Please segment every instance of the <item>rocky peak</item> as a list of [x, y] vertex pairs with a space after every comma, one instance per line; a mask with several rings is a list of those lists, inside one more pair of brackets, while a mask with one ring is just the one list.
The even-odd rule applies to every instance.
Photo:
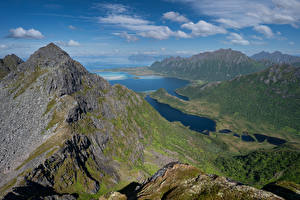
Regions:
[[34, 67], [38, 66], [41, 67], [45, 67], [49, 68], [54, 67], [67, 61], [71, 59], [69, 55], [59, 47], [53, 43], [51, 43], [44, 47], [42, 47], [32, 54], [26, 62], [28, 67], [32, 66]]
[[[282, 198], [271, 193], [248, 186], [242, 184], [217, 175], [205, 174], [195, 167], [177, 162], [174, 162], [167, 165], [154, 174], [153, 176], [143, 183], [132, 183], [118, 192], [112, 193], [107, 199], [111, 199], [129, 200], [134, 199], [170, 199], [174, 200], [178, 199], [208, 199], [227, 200], [236, 199], [240, 200], [245, 199], [254, 200], [255, 199], [265, 200], [269, 199], [276, 200], [282, 200]], [[100, 197], [100, 200], [105, 200], [105, 197]]]
[[10, 55], [5, 56], [2, 61], [4, 65], [10, 68], [16, 67], [18, 65], [24, 62], [23, 60], [14, 54], [10, 54]]
[[23, 63], [23, 60], [18, 57], [14, 54], [13, 54], [5, 56], [3, 59], [0, 59], [0, 80], [12, 71], [16, 69], [19, 64]]

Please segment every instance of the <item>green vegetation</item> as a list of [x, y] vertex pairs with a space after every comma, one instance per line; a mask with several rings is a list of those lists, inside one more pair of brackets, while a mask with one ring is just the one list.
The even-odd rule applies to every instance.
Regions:
[[6, 184], [0, 188], [0, 197], [1, 197], [6, 194], [4, 193], [9, 189], [13, 187], [16, 183], [17, 182], [17, 178], [15, 178], [13, 179]]
[[56, 99], [54, 98], [52, 99], [48, 102], [47, 107], [43, 115], [45, 115], [54, 107], [56, 103]]
[[204, 101], [219, 105], [218, 106], [220, 115], [227, 115], [237, 119], [241, 118], [247, 121], [258, 124], [269, 124], [275, 129], [293, 130], [295, 132], [300, 132], [300, 106], [300, 87], [299, 89], [300, 79], [296, 77], [296, 75], [300, 68], [295, 68], [287, 66], [279, 66], [271, 68], [262, 72], [240, 77], [230, 81], [226, 81], [203, 89], [200, 88], [204, 86], [189, 86], [179, 90], [180, 93], [187, 96], [196, 101]]
[[[227, 190], [223, 191], [222, 188], [222, 186], [215, 184], [213, 185], [208, 185], [204, 187], [200, 194], [195, 195], [192, 199], [203, 200], [245, 200], [253, 200], [253, 197], [248, 193], [244, 191], [239, 191]], [[217, 194], [222, 193], [222, 196]]]
[[226, 175], [244, 183], [261, 187], [273, 181], [278, 180], [285, 180], [292, 181], [296, 183], [300, 183], [300, 173], [299, 169], [300, 163], [300, 152], [284, 147], [268, 150], [263, 150], [255, 151], [246, 155], [236, 156], [227, 158], [223, 157], [219, 157], [216, 161], [216, 164], [222, 171]]
[[[55, 135], [51, 137], [44, 143], [37, 148], [36, 149], [36, 150], [32, 152], [26, 160], [20, 165], [16, 168], [15, 169], [16, 171], [20, 169], [25, 165], [34, 159], [55, 147], [62, 147], [64, 141], [70, 137], [70, 134], [68, 130], [63, 130], [65, 131], [61, 131]], [[50, 152], [48, 153], [47, 154], [48, 157]]]
[[55, 110], [52, 116], [52, 118], [46, 127], [45, 130], [48, 130], [58, 123], [63, 121], [64, 119], [62, 115], [61, 117], [61, 114], [56, 111]]
[[20, 95], [25, 92], [27, 88], [29, 88], [30, 85], [36, 81], [38, 77], [45, 73], [47, 71], [44, 69], [40, 69], [40, 67], [37, 67], [34, 71], [29, 74], [29, 76], [25, 77], [27, 78], [22, 80], [23, 84], [21, 84], [22, 86], [23, 87], [19, 89], [14, 96], [14, 100], [16, 98]]
[[265, 69], [265, 65], [255, 61], [240, 52], [229, 49], [222, 49], [212, 52], [207, 52], [196, 55], [189, 58], [182, 58], [178, 57], [174, 58], [168, 58], [160, 62], [153, 63], [149, 69], [157, 73], [163, 74], [169, 76], [173, 76], [185, 79], [194, 80], [217, 81], [225, 80], [229, 80], [239, 75], [247, 74], [259, 71]]
[[299, 80], [296, 76], [298, 68], [286, 66], [279, 66], [268, 69], [262, 72], [240, 77], [230, 81], [226, 81], [218, 84], [210, 84], [196, 83], [178, 90], [180, 94], [190, 97], [190, 101], [184, 101], [168, 94], [165, 90], [161, 89], [151, 94], [151, 97], [156, 99], [160, 102], [168, 104], [184, 112], [202, 116], [206, 116], [217, 121], [217, 130], [228, 129], [238, 133], [247, 132], [250, 136], [254, 133], [260, 133], [285, 139], [291, 142], [284, 146], [275, 148], [267, 142], [260, 143], [256, 142], [244, 142], [239, 138], [235, 137], [231, 134], [211, 133], [211, 138], [224, 142], [228, 148], [214, 162], [216, 168], [220, 170], [223, 175], [244, 183], [260, 187], [273, 181], [282, 180], [291, 181], [295, 183], [299, 183], [300, 171], [300, 151], [297, 147], [300, 140], [299, 136], [300, 112], [300, 104], [299, 99], [300, 95], [299, 84]]

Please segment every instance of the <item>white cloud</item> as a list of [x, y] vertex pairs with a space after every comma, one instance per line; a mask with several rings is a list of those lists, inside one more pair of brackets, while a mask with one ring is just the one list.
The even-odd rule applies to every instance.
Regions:
[[184, 28], [188, 29], [192, 31], [192, 35], [195, 36], [206, 36], [218, 34], [223, 34], [227, 33], [226, 29], [217, 26], [206, 22], [202, 20], [198, 21], [199, 22], [195, 24], [192, 22], [186, 23], [180, 26], [183, 28]]
[[7, 45], [1, 44], [0, 45], [0, 50], [6, 49], [7, 47]]
[[128, 11], [128, 7], [122, 4], [118, 4], [104, 3], [95, 3], [92, 8], [103, 10], [105, 10], [111, 13], [123, 13], [127, 11]]
[[223, 24], [226, 26], [230, 26], [234, 28], [239, 28], [255, 26], [261, 24], [289, 24], [297, 28], [300, 20], [300, 0], [263, 0], [265, 1], [258, 0], [225, 0], [214, 0], [213, 2], [210, 0], [201, 0], [201, 2], [198, 0], [171, 0], [174, 2], [180, 2], [191, 6], [198, 13], [216, 18], [218, 22]]
[[138, 37], [134, 36], [136, 35], [129, 34], [126, 32], [123, 32], [119, 33], [112, 33], [115, 35], [120, 36], [120, 37], [125, 39], [129, 42], [134, 42], [138, 40]]
[[109, 15], [105, 17], [99, 17], [99, 23], [106, 23], [116, 25], [134, 32], [138, 35], [144, 37], [158, 39], [160, 40], [167, 39], [172, 36], [174, 37], [183, 38], [189, 38], [190, 36], [182, 31], [173, 31], [167, 26], [163, 26], [153, 25], [153, 23], [147, 20], [141, 18], [137, 16], [123, 15]]
[[142, 19], [138, 17], [134, 17], [127, 15], [110, 15], [106, 17], [99, 17], [98, 19], [100, 23], [108, 23], [112, 24], [127, 25], [142, 25], [149, 24], [150, 22], [146, 20]]
[[176, 12], [170, 11], [172, 12], [167, 12], [163, 14], [163, 18], [166, 19], [177, 22], [187, 22], [189, 21], [186, 17], [182, 15], [177, 12]]
[[217, 19], [216, 21], [224, 25], [226, 25], [224, 26], [230, 28], [234, 28], [238, 29], [241, 28], [241, 25], [237, 22], [233, 20], [229, 19], [219, 18], [221, 19]]
[[229, 42], [233, 44], [244, 45], [249, 45], [250, 43], [249, 41], [243, 38], [240, 34], [234, 33], [230, 33], [230, 35], [225, 38], [229, 39]]
[[263, 40], [263, 38], [256, 35], [253, 35], [250, 37], [256, 40]]
[[15, 29], [10, 29], [10, 35], [7, 37], [15, 38], [19, 38], [36, 39], [40, 39], [44, 38], [44, 37], [40, 31], [33, 29], [28, 29], [28, 30], [21, 28], [23, 27], [19, 27]]
[[268, 26], [264, 25], [256, 25], [258, 26], [254, 26], [254, 30], [262, 34], [268, 38], [270, 38], [274, 36], [274, 34], [270, 28]]
[[68, 40], [70, 41], [66, 44], [71, 47], [77, 46], [80, 46], [80, 43], [76, 41], [72, 40]]
[[291, 42], [290, 40], [289, 45], [294, 45], [295, 44], [292, 40]]
[[76, 41], [72, 40], [67, 41], [69, 42], [59, 41], [55, 42], [59, 45], [67, 47], [76, 47], [80, 46], [80, 43]]
[[68, 28], [72, 30], [75, 30], [77, 28], [75, 26], [71, 25], [69, 25]]

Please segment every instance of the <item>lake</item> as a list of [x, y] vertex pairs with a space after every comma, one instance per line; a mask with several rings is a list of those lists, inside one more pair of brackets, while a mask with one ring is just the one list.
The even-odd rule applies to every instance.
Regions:
[[186, 86], [190, 82], [185, 80], [175, 78], [158, 76], [137, 76], [129, 74], [125, 72], [98, 72], [97, 74], [101, 76], [107, 80], [112, 84], [119, 84], [123, 85], [132, 90], [136, 92], [154, 91], [163, 88], [170, 94], [184, 100], [188, 100], [188, 97], [183, 96], [176, 93], [175, 90], [182, 87]]
[[[175, 78], [158, 76], [139, 76], [131, 75], [125, 72], [100, 72], [96, 73], [109, 81], [112, 85], [116, 84], [120, 84], [125, 86], [130, 89], [136, 92], [154, 91], [158, 89], [163, 88], [170, 94], [184, 100], [188, 100], [188, 98], [180, 95], [175, 92], [176, 89], [186, 86], [190, 82], [188, 81]], [[208, 135], [210, 131], [216, 131], [216, 124], [213, 120], [206, 118], [193, 115], [186, 114], [166, 104], [160, 103], [148, 96], [144, 99], [153, 107], [166, 119], [171, 122], [177, 121], [181, 122], [184, 126], [188, 126], [192, 130]]]
[[194, 115], [186, 114], [166, 104], [161, 103], [156, 100], [152, 98], [149, 95], [144, 99], [153, 107], [166, 119], [171, 122], [176, 121], [180, 121], [183, 125], [188, 126], [192, 130], [208, 135], [210, 130], [211, 131], [216, 131], [216, 124], [213, 120], [203, 117], [196, 116]]

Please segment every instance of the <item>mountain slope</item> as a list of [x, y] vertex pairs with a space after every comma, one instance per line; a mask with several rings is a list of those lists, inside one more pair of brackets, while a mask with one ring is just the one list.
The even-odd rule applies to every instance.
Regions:
[[222, 49], [212, 52], [207, 52], [198, 54], [193, 56], [189, 58], [180, 58], [180, 57], [164, 59], [163, 61], [154, 63], [148, 68], [156, 72], [161, 73], [165, 75], [178, 77], [181, 78], [193, 80], [218, 81], [231, 79], [239, 75], [253, 73], [261, 70], [265, 68], [264, 64], [259, 63], [240, 52], [229, 49]]
[[286, 54], [282, 54], [280, 51], [276, 51], [272, 53], [267, 52], [263, 51], [261, 52], [260, 52], [251, 56], [251, 58], [255, 60], [264, 62], [270, 64], [268, 65], [275, 64], [298, 64], [297, 66], [299, 65], [300, 61], [300, 57], [290, 55]]
[[221, 115], [228, 115], [245, 119], [251, 122], [263, 124], [269, 124], [278, 129], [294, 130], [293, 132], [300, 132], [300, 100], [300, 92], [299, 88], [300, 80], [300, 68], [284, 65], [280, 66], [273, 66], [261, 72], [235, 78], [235, 79], [217, 84], [194, 85], [178, 90], [182, 94], [196, 100], [203, 100], [218, 105]]
[[0, 195], [5, 195], [5, 199], [19, 199], [76, 198], [87, 199], [94, 198], [115, 188], [119, 188], [139, 177], [141, 179], [168, 162], [176, 160], [192, 163], [209, 171], [215, 171], [212, 162], [216, 157], [215, 153], [224, 151], [226, 147], [220, 142], [196, 133], [177, 123], [169, 123], [158, 114], [148, 103], [135, 93], [120, 85], [111, 86], [107, 81], [95, 74], [91, 74], [79, 63], [71, 59], [69, 55], [54, 44], [50, 44], [37, 50], [25, 63], [21, 63], [0, 81], [0, 108], [6, 112], [0, 112], [1, 130], [1, 142], [7, 144], [0, 147]]

